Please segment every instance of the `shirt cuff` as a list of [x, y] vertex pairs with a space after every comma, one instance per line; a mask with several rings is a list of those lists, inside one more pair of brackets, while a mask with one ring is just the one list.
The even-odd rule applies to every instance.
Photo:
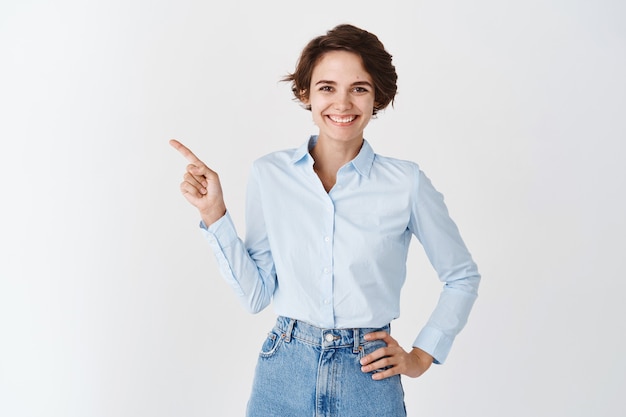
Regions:
[[445, 361], [451, 348], [454, 338], [447, 335], [440, 330], [432, 327], [424, 327], [415, 340], [412, 346], [417, 347], [423, 350], [433, 356], [435, 364], [443, 364]]
[[234, 224], [228, 212], [226, 212], [224, 216], [208, 226], [201, 219], [199, 226], [204, 235], [214, 249], [218, 249], [221, 251], [222, 248], [230, 247], [238, 238]]

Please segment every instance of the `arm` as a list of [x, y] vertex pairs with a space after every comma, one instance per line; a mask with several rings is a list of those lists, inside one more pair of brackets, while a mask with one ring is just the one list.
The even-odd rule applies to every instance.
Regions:
[[433, 356], [435, 363], [443, 363], [446, 359], [455, 338], [465, 325], [477, 295], [480, 278], [476, 264], [461, 237], [457, 226], [450, 217], [442, 194], [435, 190], [428, 178], [416, 166], [416, 187], [412, 218], [409, 227], [421, 243], [433, 267], [444, 284], [439, 300], [427, 323], [415, 340], [412, 346], [420, 348]]
[[429, 180], [416, 166], [411, 218], [409, 228], [414, 235], [420, 240], [430, 261], [444, 285], [439, 301], [426, 325], [415, 340], [410, 351], [406, 351], [387, 332], [376, 332], [366, 335], [366, 340], [384, 340], [388, 347], [380, 348], [361, 359], [362, 372], [391, 367], [381, 372], [373, 374], [373, 379], [383, 379], [400, 373], [412, 377], [418, 377], [428, 370], [432, 363], [444, 363], [454, 339], [464, 326], [477, 295], [477, 290], [480, 279], [477, 268], [445, 206], [442, 195], [436, 191]]
[[[201, 228], [215, 255], [221, 274], [235, 292], [244, 308], [251, 313], [259, 312], [269, 304], [276, 285], [276, 279], [271, 256], [267, 245], [267, 239], [261, 239], [265, 232], [262, 214], [255, 206], [255, 210], [249, 210], [251, 205], [249, 200], [246, 211], [255, 213], [255, 219], [249, 219], [249, 223], [257, 225], [255, 231], [248, 234], [258, 237], [251, 251], [238, 236], [232, 220], [226, 210], [218, 175], [197, 158], [192, 152], [178, 141], [172, 140], [169, 143], [190, 161], [181, 186], [181, 191], [186, 199], [197, 208], [202, 219]], [[256, 196], [255, 188], [251, 187], [250, 193]]]

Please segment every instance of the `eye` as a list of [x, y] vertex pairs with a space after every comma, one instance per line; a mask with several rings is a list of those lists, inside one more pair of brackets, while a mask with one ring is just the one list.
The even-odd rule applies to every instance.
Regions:
[[353, 92], [358, 93], [367, 93], [369, 90], [367, 88], [358, 86], [353, 88]]
[[319, 91], [327, 92], [331, 92], [332, 91], [332, 87], [328, 85], [324, 85], [319, 88]]

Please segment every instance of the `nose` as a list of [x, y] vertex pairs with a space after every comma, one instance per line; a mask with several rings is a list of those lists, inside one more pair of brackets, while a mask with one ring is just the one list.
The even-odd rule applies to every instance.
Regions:
[[343, 111], [351, 108], [351, 104], [350, 95], [347, 93], [337, 93], [335, 99], [334, 108], [339, 111]]

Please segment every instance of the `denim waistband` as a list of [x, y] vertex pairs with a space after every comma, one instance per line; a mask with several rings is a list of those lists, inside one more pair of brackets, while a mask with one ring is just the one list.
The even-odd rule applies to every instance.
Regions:
[[390, 323], [380, 328], [361, 328], [339, 329], [326, 329], [317, 327], [302, 321], [297, 320], [286, 317], [278, 316], [276, 323], [276, 328], [281, 331], [285, 338], [285, 342], [289, 342], [293, 338], [300, 340], [307, 343], [320, 346], [324, 348], [332, 348], [353, 347], [353, 351], [358, 351], [360, 346], [366, 343], [364, 338], [365, 334], [377, 331], [383, 331], [390, 332]]

